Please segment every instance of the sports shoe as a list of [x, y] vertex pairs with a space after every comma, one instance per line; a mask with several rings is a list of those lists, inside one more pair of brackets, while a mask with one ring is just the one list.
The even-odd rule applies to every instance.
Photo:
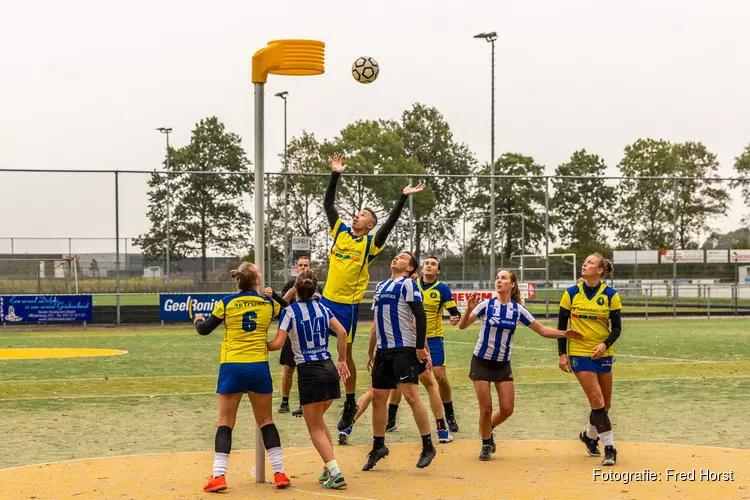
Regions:
[[347, 445], [348, 443], [349, 438], [353, 430], [353, 426], [349, 428], [342, 431], [339, 431], [338, 439], [339, 445]]
[[492, 433], [490, 439], [490, 443], [492, 455], [493, 454], [495, 453], [497, 448], [496, 445], [494, 438], [494, 433]]
[[278, 412], [281, 413], [286, 413], [290, 412], [290, 408], [288, 402], [282, 402], [279, 407]]
[[448, 426], [448, 430], [453, 433], [458, 432], [459, 432], [459, 427], [456, 421], [454, 416], [453, 416], [446, 418], [446, 419]]
[[359, 408], [356, 402], [350, 402], [346, 401], [343, 409], [341, 418], [337, 426], [339, 431], [342, 431], [352, 426], [354, 422], [354, 416], [357, 412]]
[[487, 444], [483, 444], [482, 447], [481, 452], [479, 456], [479, 460], [484, 461], [489, 461], [491, 460], [493, 451], [492, 450], [492, 445]]
[[211, 475], [206, 477], [207, 483], [203, 487], [204, 492], [219, 492], [227, 489], [225, 474], [215, 478]]
[[611, 466], [616, 464], [616, 458], [617, 452], [614, 446], [608, 445], [604, 447], [604, 457], [602, 461], [602, 465]]
[[438, 430], [437, 432], [439, 443], [444, 444], [452, 442], [454, 439], [452, 435], [450, 433], [448, 429], [441, 429], [443, 430]]
[[330, 472], [328, 468], [324, 466], [323, 468], [323, 472], [319, 475], [318, 480], [321, 484], [327, 481], [331, 477]]
[[346, 489], [347, 484], [342, 473], [340, 473], [335, 476], [331, 476], [327, 481], [322, 484], [325, 489]]
[[303, 411], [301, 407], [299, 407], [293, 411], [292, 414], [293, 416], [298, 417], [302, 417], [303, 415]]
[[282, 472], [278, 472], [274, 474], [274, 482], [277, 489], [282, 489], [288, 487], [291, 483], [290, 479], [286, 475], [286, 474]]
[[386, 432], [392, 432], [398, 429], [398, 427], [397, 423], [395, 419], [391, 420], [389, 419], [386, 426]]
[[416, 465], [417, 468], [425, 468], [430, 465], [430, 464], [437, 454], [437, 452], [434, 446], [432, 446], [428, 449], [423, 449]]
[[361, 470], [366, 471], [371, 470], [376, 465], [378, 461], [385, 457], [389, 455], [389, 450], [387, 446], [383, 446], [383, 447], [376, 450], [372, 450], [368, 453], [367, 457], [367, 461]]
[[598, 437], [594, 439], [588, 437], [585, 431], [582, 431], [579, 435], [580, 441], [584, 443], [587, 449], [588, 454], [593, 457], [600, 457], [601, 455], [598, 446], [599, 439]]

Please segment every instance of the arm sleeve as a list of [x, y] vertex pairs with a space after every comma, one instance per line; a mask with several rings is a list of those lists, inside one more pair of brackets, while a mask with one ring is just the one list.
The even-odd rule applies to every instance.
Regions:
[[458, 308], [455, 305], [452, 307], [447, 308], [448, 313], [449, 311], [450, 316], [460, 316], [461, 314]]
[[426, 315], [421, 301], [416, 301], [412, 302], [407, 302], [414, 316], [416, 325], [416, 349], [424, 349], [426, 336]]
[[607, 348], [609, 349], [621, 335], [622, 326], [621, 321], [621, 312], [619, 308], [615, 310], [611, 310], [609, 316], [611, 328], [610, 334], [604, 342]]
[[335, 199], [335, 193], [338, 180], [340, 176], [340, 173], [332, 172], [326, 192], [324, 200], [324, 208], [330, 228], [333, 229], [339, 219], [339, 215], [334, 205]]
[[277, 293], [273, 291], [272, 298], [280, 307], [279, 306], [279, 311], [276, 310], [276, 307], [274, 307], [274, 316], [275, 316], [280, 313], [280, 309], [286, 308], [289, 304]]
[[441, 283], [440, 288], [441, 301], [444, 308], [448, 311], [451, 316], [460, 316], [460, 312], [449, 288], [445, 284]]
[[286, 283], [285, 284], [282, 289], [280, 294], [282, 297], [285, 296], [288, 291], [293, 287], [295, 283], [294, 280], [291, 280]]
[[198, 333], [203, 336], [207, 335], [211, 333], [223, 322], [223, 318], [218, 317], [213, 314], [212, 313], [208, 320], [200, 320], [195, 323], [195, 328]]
[[[558, 318], [558, 324], [557, 329], [563, 331], [567, 330], [570, 317], [570, 311], [561, 306], [559, 309]], [[557, 338], [558, 346], [558, 355], [567, 354], [567, 338]]]
[[[408, 197], [402, 194], [398, 200], [395, 206], [390, 213], [387, 219], [377, 232], [374, 239], [374, 243], [376, 247], [380, 247], [384, 246], [387, 238], [399, 218]], [[331, 220], [329, 214], [329, 222]]]

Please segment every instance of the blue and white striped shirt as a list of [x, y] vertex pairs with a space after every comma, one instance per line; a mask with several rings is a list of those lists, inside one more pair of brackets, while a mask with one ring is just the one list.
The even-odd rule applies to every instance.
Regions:
[[474, 350], [474, 355], [482, 359], [509, 362], [514, 334], [518, 321], [527, 327], [535, 321], [534, 316], [521, 304], [511, 301], [507, 304], [501, 304], [498, 298], [482, 300], [475, 308], [473, 312], [481, 321], [480, 331], [477, 343]]
[[279, 323], [279, 329], [287, 331], [296, 364], [312, 361], [322, 361], [330, 359], [331, 355], [328, 349], [328, 330], [333, 314], [329, 309], [314, 300], [292, 303], [281, 312]]
[[372, 307], [375, 321], [377, 344], [378, 349], [386, 349], [400, 347], [416, 347], [416, 329], [414, 323], [414, 316], [408, 303], [416, 302], [423, 303], [422, 295], [415, 281], [407, 277], [398, 277], [400, 278], [386, 280], [377, 285]]

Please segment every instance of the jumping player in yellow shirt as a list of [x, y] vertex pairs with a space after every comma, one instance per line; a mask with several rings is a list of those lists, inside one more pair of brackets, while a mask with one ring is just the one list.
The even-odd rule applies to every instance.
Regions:
[[[407, 186], [386, 220], [374, 236], [369, 234], [377, 225], [378, 221], [373, 209], [365, 208], [354, 215], [351, 227], [347, 226], [340, 217], [334, 205], [336, 187], [339, 179], [344, 170], [343, 157], [336, 155], [330, 158], [332, 173], [324, 200], [324, 206], [330, 229], [330, 234], [333, 239], [329, 255], [329, 267], [322, 298], [320, 303], [331, 311], [347, 332], [347, 360], [350, 376], [345, 382], [346, 399], [342, 416], [338, 424], [338, 430], [342, 431], [351, 427], [357, 408], [355, 393], [357, 374], [351, 347], [356, 333], [359, 305], [364, 296], [369, 280], [369, 264], [385, 247], [386, 240], [398, 219], [409, 196], [421, 192], [425, 186], [421, 183], [415, 187]], [[328, 333], [335, 336], [334, 331]]]
[[571, 328], [583, 334], [584, 339], [559, 339], [559, 366], [562, 371], [575, 374], [589, 401], [591, 409], [588, 426], [578, 437], [585, 445], [590, 456], [601, 457], [598, 445], [600, 438], [604, 445], [603, 465], [615, 465], [617, 452], [614, 446], [611, 423], [608, 414], [611, 404], [613, 381], [612, 367], [614, 360], [613, 344], [621, 335], [621, 301], [618, 292], [600, 281], [614, 269], [612, 263], [600, 254], [596, 253], [587, 257], [582, 266], [582, 280], [565, 291], [560, 302], [558, 329], [566, 329], [569, 321]]
[[284, 488], [291, 484], [284, 471], [280, 437], [272, 418], [272, 400], [273, 386], [268, 359], [267, 338], [272, 321], [288, 304], [275, 293], [272, 298], [263, 297], [258, 293], [261, 277], [260, 269], [253, 264], [245, 262], [231, 272], [231, 277], [236, 280], [239, 293], [225, 297], [218, 301], [208, 321], [201, 314], [194, 317], [195, 328], [200, 335], [208, 335], [220, 325], [225, 323], [225, 334], [221, 345], [220, 364], [217, 388], [218, 398], [218, 427], [215, 439], [215, 455], [212, 475], [207, 477], [207, 482], [202, 489], [207, 492], [218, 492], [227, 488], [225, 475], [232, 442], [232, 431], [236, 421], [237, 413], [242, 397], [246, 393], [251, 403], [256, 422], [261, 431], [264, 443], [274, 475], [274, 481], [277, 488]]

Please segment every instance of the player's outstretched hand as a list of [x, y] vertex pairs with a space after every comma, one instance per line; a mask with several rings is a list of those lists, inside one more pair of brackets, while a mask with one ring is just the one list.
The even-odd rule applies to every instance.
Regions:
[[604, 354], [607, 349], [607, 347], [605, 343], [600, 343], [594, 350], [594, 352], [591, 358], [597, 360], [602, 358]]
[[205, 317], [201, 314], [198, 314], [194, 316], [193, 320], [194, 324], [198, 321], [205, 321]]
[[424, 190], [425, 186], [425, 184], [420, 182], [417, 186], [413, 187], [410, 185], [406, 186], [403, 190], [403, 194], [407, 196], [409, 196], [420, 192]]
[[581, 340], [583, 339], [583, 335], [577, 331], [573, 329], [569, 329], [565, 331], [565, 338], [570, 339]]
[[562, 371], [566, 373], [571, 373], [572, 371], [569, 361], [569, 357], [565, 354], [561, 354], [559, 360], [559, 365], [558, 365], [561, 370]]
[[265, 287], [262, 294], [264, 296], [262, 297], [268, 298], [272, 297], [273, 293], [273, 292], [272, 288], [268, 287]]
[[460, 320], [460, 316], [452, 316], [451, 315], [450, 320], [451, 325], [455, 325], [454, 326], [458, 324]]
[[345, 382], [349, 378], [350, 374], [346, 361], [341, 361], [337, 363], [337, 369], [341, 382]]
[[345, 169], [343, 162], [344, 158], [340, 155], [335, 154], [329, 158], [330, 163], [332, 171], [338, 173], [343, 173]]
[[467, 301], [467, 307], [470, 311], [474, 309], [477, 305], [479, 303], [480, 297], [479, 293], [477, 292], [473, 292], [470, 296]]

